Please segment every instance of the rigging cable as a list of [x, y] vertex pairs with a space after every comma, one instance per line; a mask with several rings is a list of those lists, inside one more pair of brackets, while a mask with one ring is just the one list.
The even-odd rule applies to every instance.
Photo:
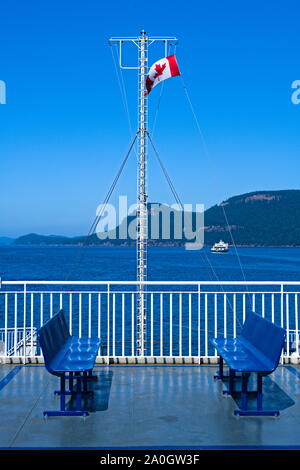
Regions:
[[[162, 170], [169, 185], [173, 195], [177, 203], [181, 208], [184, 215], [184, 207], [175, 188], [167, 171], [161, 159], [157, 150], [156, 149], [149, 133], [148, 132], [148, 137]], [[205, 251], [206, 250], [200, 250], [200, 253], [203, 260], [203, 255], [206, 259], [206, 261], [210, 268], [214, 277], [215, 277], [218, 282], [219, 280], [218, 276], [213, 267]]]
[[[96, 227], [102, 216], [113, 191], [124, 167], [133, 147], [135, 152], [137, 155], [136, 149], [134, 145], [137, 139], [138, 131], [133, 138], [133, 134], [131, 121], [127, 97], [127, 94], [122, 72], [118, 73], [119, 69], [117, 65], [115, 56], [112, 44], [109, 44], [111, 48], [111, 53], [121, 97], [128, 123], [129, 134], [131, 139], [134, 138], [127, 153], [115, 178], [106, 196], [102, 205], [102, 209], [101, 213], [96, 216], [92, 224], [88, 233], [85, 237], [81, 249], [76, 258], [73, 266], [70, 270], [68, 274], [66, 279], [68, 280], [73, 273], [75, 269], [81, 262], [84, 254], [84, 248], [86, 248], [89, 237], [94, 233]], [[117, 50], [117, 55], [119, 60], [118, 52]]]
[[183, 211], [183, 205], [174, 186], [168, 173], [160, 157], [158, 152], [155, 147], [152, 139], [149, 132], [147, 132], [149, 140], [151, 144], [155, 154], [163, 172], [166, 179], [169, 185], [173, 195], [176, 201], [180, 206]]
[[[149, 133], [148, 134], [149, 140], [153, 148], [155, 154], [158, 160], [164, 174], [176, 201], [181, 207], [184, 214], [184, 207], [182, 203], [167, 171], [160, 157], [158, 152], [155, 147]], [[211, 281], [216, 280], [217, 282], [221, 282], [211, 262], [210, 261], [205, 249], [204, 250], [200, 250], [200, 254], [203, 261], [203, 265], [209, 265], [211, 272], [208, 269], [209, 276]], [[231, 309], [233, 310], [233, 306], [230, 300], [226, 294], [226, 300]], [[225, 291], [222, 285], [220, 285], [221, 289], [225, 296]], [[242, 328], [242, 325], [237, 317], [237, 321]]]
[[158, 114], [161, 102], [162, 95], [163, 93], [165, 81], [164, 83], [164, 80], [161, 84], [160, 93], [156, 109], [155, 115], [151, 132], [152, 137], [153, 136], [156, 128]]
[[[206, 156], [212, 163], [212, 159], [209, 151], [198, 119], [187, 88], [182, 75], [180, 75], [184, 91], [192, 113], [199, 133]], [[229, 224], [227, 215], [224, 206], [222, 205], [222, 209], [225, 220], [227, 227], [235, 252], [239, 265], [244, 280], [246, 283], [246, 278], [245, 274], [236, 246], [232, 232]], [[246, 285], [247, 291], [250, 298], [250, 294], [248, 289], [248, 285]]]
[[76, 267], [82, 261], [84, 250], [88, 245], [89, 237], [94, 233], [97, 226], [99, 222], [102, 217], [107, 205], [110, 198], [113, 192], [122, 172], [136, 141], [139, 132], [136, 133], [127, 153], [121, 164], [121, 165], [107, 193], [102, 205], [99, 213], [97, 213], [92, 224], [88, 233], [85, 237], [79, 253], [75, 261], [73, 266], [69, 272], [66, 279], [67, 281], [73, 273]]
[[[117, 65], [113, 47], [117, 47], [114, 45], [110, 44], [112, 57], [115, 70], [118, 84], [119, 86], [121, 97], [127, 118], [130, 137], [131, 139], [133, 135], [133, 133], [128, 102], [126, 89], [123, 76], [122, 71]], [[119, 61], [119, 55], [117, 50], [117, 55]]]

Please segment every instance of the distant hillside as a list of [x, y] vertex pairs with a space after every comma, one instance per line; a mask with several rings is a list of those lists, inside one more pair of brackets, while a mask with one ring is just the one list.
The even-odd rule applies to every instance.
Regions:
[[41, 235], [32, 233], [25, 235], [21, 236], [14, 240], [13, 244], [18, 245], [61, 245], [68, 244], [75, 245], [79, 244], [82, 237], [69, 237], [53, 235]]
[[[113, 230], [106, 232], [102, 232], [103, 237], [99, 238], [96, 234], [90, 235], [89, 237], [83, 236], [69, 237], [50, 235], [46, 236], [33, 233], [19, 237], [13, 243], [17, 245], [80, 245], [84, 244], [91, 245], [135, 245], [135, 239], [129, 238], [125, 238], [120, 234], [129, 233], [127, 232], [136, 233], [136, 215], [129, 215], [122, 223]], [[162, 217], [162, 211], [169, 216], [170, 224], [170, 234], [167, 240], [163, 240], [162, 231], [165, 227], [160, 223], [159, 229], [157, 235], [153, 240], [149, 239], [149, 244], [155, 244], [180, 245], [190, 240], [180, 239], [176, 239], [174, 233], [175, 233], [174, 222], [175, 218], [174, 213], [180, 214], [180, 211], [173, 211], [167, 206], [157, 203], [148, 203], [148, 223], [149, 233], [151, 233], [152, 227], [153, 216], [159, 217], [160, 222]], [[179, 225], [180, 233], [183, 233], [183, 224], [182, 221]], [[195, 228], [195, 213], [192, 213], [193, 226]]]
[[[205, 244], [211, 245], [221, 239], [232, 245], [232, 238], [236, 245], [247, 246], [300, 246], [300, 190], [283, 190], [279, 191], [258, 191], [232, 197], [225, 201], [206, 210], [204, 215], [205, 233]], [[35, 234], [30, 234], [15, 239], [14, 244], [21, 245], [77, 245], [85, 242], [85, 237], [44, 236]], [[129, 216], [116, 230], [116, 239], [101, 240], [95, 235], [90, 236], [86, 243], [91, 245], [108, 244], [134, 244], [135, 240], [118, 240], [123, 225], [132, 223], [135, 217]], [[158, 245], [164, 244], [168, 245], [172, 244], [177, 245], [183, 244], [186, 240], [175, 240], [174, 235], [174, 217], [171, 212], [171, 227], [169, 240], [163, 240], [160, 231], [158, 240], [149, 240], [149, 244]], [[151, 228], [150, 211], [153, 211], [153, 207], [161, 207], [161, 205], [149, 205], [149, 228]], [[196, 215], [193, 214], [193, 221]]]
[[221, 238], [232, 245], [231, 233], [234, 239], [235, 244], [239, 245], [258, 246], [300, 246], [300, 190], [282, 190], [280, 191], [264, 191], [254, 192], [232, 197], [218, 205], [213, 206], [205, 212], [205, 243], [210, 244]]
[[9, 245], [13, 243], [14, 239], [9, 237], [0, 237], [0, 245]]

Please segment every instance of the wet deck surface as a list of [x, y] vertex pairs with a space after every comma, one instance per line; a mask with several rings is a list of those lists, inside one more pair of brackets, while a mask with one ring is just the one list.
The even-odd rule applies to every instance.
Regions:
[[225, 385], [213, 378], [216, 366], [102, 366], [94, 367], [99, 379], [93, 384], [94, 397], [85, 403], [91, 414], [87, 418], [77, 417], [43, 417], [43, 411], [59, 409], [59, 397], [54, 395], [54, 390], [59, 387], [59, 380], [47, 372], [43, 365], [30, 365], [24, 366], [0, 365], [0, 448], [72, 448], [173, 447], [194, 447], [198, 448], [225, 447], [300, 447], [300, 435], [298, 431], [300, 423], [300, 366], [280, 366], [271, 376], [266, 378], [264, 386], [264, 406], [280, 409], [280, 417], [236, 417], [233, 413], [238, 406], [238, 393], [236, 399], [221, 395]]

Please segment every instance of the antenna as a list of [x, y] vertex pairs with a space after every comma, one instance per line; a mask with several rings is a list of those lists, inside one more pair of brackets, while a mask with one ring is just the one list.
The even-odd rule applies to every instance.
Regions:
[[[146, 333], [147, 315], [145, 289], [145, 282], [147, 279], [147, 251], [148, 229], [147, 190], [147, 166], [148, 110], [145, 83], [148, 67], [148, 49], [154, 42], [162, 42], [164, 45], [164, 53], [167, 57], [168, 45], [171, 42], [177, 42], [177, 37], [149, 37], [143, 29], [138, 37], [112, 37], [109, 41], [119, 46], [119, 65], [121, 69], [134, 70], [138, 70], [138, 169], [137, 200], [137, 279], [138, 283], [137, 302], [137, 314], [136, 319], [137, 335], [136, 344], [138, 356], [145, 356], [146, 344]], [[138, 48], [138, 66], [133, 66], [123, 65], [123, 49], [124, 43], [132, 43]]]

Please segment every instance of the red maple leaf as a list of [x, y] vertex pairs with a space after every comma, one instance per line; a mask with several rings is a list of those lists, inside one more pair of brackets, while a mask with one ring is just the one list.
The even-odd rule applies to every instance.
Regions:
[[162, 64], [158, 64], [155, 66], [156, 74], [154, 75], [154, 79], [155, 79], [163, 74], [164, 70], [166, 67], [166, 63]]

